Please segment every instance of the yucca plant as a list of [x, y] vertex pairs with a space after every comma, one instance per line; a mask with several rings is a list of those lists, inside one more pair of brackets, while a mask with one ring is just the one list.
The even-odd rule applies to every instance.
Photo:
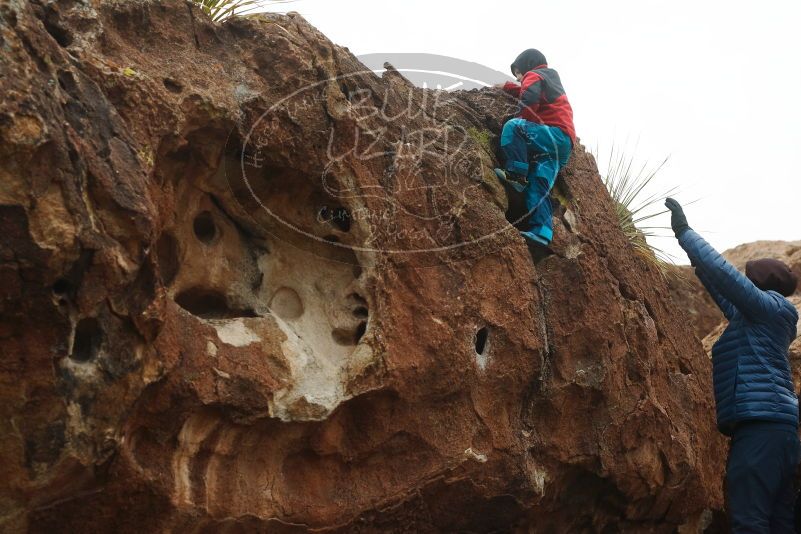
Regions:
[[646, 190], [657, 174], [667, 163], [668, 157], [657, 165], [650, 167], [647, 162], [639, 167], [635, 167], [633, 158], [612, 147], [609, 157], [607, 172], [601, 177], [615, 204], [616, 214], [622, 231], [635, 250], [658, 268], [663, 277], [668, 273], [668, 265], [673, 263], [673, 257], [647, 240], [665, 236], [665, 231], [671, 231], [670, 227], [650, 224], [654, 219], [666, 213], [666, 209], [658, 209], [665, 198], [677, 193], [677, 187], [647, 195]]
[[288, 3], [294, 0], [191, 0], [197, 5], [215, 22], [220, 22], [234, 16], [247, 16], [256, 14], [264, 10], [267, 5]]

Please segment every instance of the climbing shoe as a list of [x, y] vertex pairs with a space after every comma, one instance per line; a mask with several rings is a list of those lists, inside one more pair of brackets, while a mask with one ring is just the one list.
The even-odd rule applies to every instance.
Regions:
[[501, 182], [511, 187], [518, 192], [522, 192], [528, 184], [526, 178], [515, 173], [509, 172], [499, 168], [495, 168], [494, 172]]
[[542, 237], [529, 231], [520, 231], [520, 235], [530, 244], [536, 244], [541, 245], [547, 247], [551, 242]]

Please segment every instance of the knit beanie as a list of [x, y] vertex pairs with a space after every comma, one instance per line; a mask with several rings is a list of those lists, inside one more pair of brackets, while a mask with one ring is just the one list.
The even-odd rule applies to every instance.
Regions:
[[777, 259], [765, 259], [757, 260], [746, 262], [746, 276], [759, 288], [763, 290], [771, 290], [776, 291], [787, 297], [791, 295], [795, 292], [798, 282], [798, 276], [785, 264]]

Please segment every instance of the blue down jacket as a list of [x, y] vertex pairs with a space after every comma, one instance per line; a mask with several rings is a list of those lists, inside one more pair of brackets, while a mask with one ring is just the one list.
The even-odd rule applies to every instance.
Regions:
[[795, 338], [798, 314], [793, 305], [778, 292], [761, 290], [729, 263], [697, 233], [690, 229], [681, 234], [679, 242], [688, 255], [698, 277], [724, 314], [730, 324], [712, 348], [713, 380], [718, 429], [724, 434], [730, 435], [736, 423], [747, 420], [775, 421], [798, 426], [798, 400], [795, 393], [788, 358], [788, 348]]

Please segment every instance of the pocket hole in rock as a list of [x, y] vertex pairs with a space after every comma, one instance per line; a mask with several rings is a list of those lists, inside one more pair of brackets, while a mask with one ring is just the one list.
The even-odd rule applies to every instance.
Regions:
[[193, 229], [196, 237], [203, 243], [208, 245], [213, 243], [217, 237], [218, 231], [211, 212], [205, 211], [195, 217], [193, 225]]
[[355, 329], [336, 328], [332, 332], [332, 337], [337, 344], [345, 346], [352, 346], [357, 345], [365, 333], [367, 326], [367, 322], [365, 321], [359, 323]]
[[232, 308], [229, 304], [227, 299], [222, 293], [212, 290], [201, 288], [192, 288], [182, 292], [176, 296], [175, 302], [184, 309], [194, 315], [206, 319], [222, 319], [242, 317], [255, 317], [257, 316], [251, 309], [244, 309], [240, 310]]
[[170, 78], [164, 78], [163, 83], [164, 87], [169, 91], [173, 93], [181, 93], [183, 90], [183, 85], [177, 81]]
[[270, 310], [283, 319], [295, 319], [301, 316], [304, 312], [304, 308], [303, 303], [296, 291], [288, 287], [280, 287], [274, 294], [269, 303]]
[[77, 89], [77, 84], [75, 80], [73, 75], [69, 71], [63, 70], [58, 70], [57, 77], [60, 88], [70, 94], [76, 93]]
[[351, 218], [349, 213], [347, 209], [343, 207], [338, 207], [333, 210], [332, 219], [332, 223], [339, 229], [344, 232], [348, 232], [351, 227]]
[[339, 230], [343, 232], [348, 232], [351, 227], [351, 217], [349, 211], [345, 208], [340, 206], [332, 209], [327, 206], [322, 206], [318, 212], [318, 222], [331, 224]]
[[69, 358], [75, 361], [83, 363], [88, 362], [94, 359], [99, 351], [102, 339], [102, 329], [96, 318], [83, 318], [76, 324], [72, 351]]
[[343, 84], [341, 84], [340, 88], [343, 94], [348, 101], [351, 101], [351, 94], [350, 90], [347, 85]]
[[369, 312], [367, 308], [363, 306], [359, 306], [353, 310], [353, 315], [358, 318], [367, 318], [369, 314]]
[[358, 343], [366, 332], [367, 324], [367, 322], [360, 322], [356, 329], [355, 336], [355, 342]]
[[367, 300], [357, 293], [349, 293], [348, 297], [360, 305], [367, 306]]
[[68, 47], [73, 41], [73, 35], [56, 22], [54, 21], [54, 17], [51, 15], [42, 20], [47, 32], [54, 38], [61, 47]]
[[487, 346], [488, 336], [488, 329], [485, 327], [481, 327], [477, 332], [475, 336], [475, 352], [480, 355], [484, 355]]
[[168, 233], [164, 233], [159, 239], [156, 245], [156, 254], [158, 263], [158, 267], [164, 284], [168, 285], [173, 281], [179, 270], [180, 266], [178, 259], [178, 243], [174, 236]]
[[338, 237], [334, 235], [328, 235], [323, 238], [323, 239], [328, 242], [337, 243], [340, 241]]
[[52, 290], [55, 295], [61, 296], [65, 295], [70, 291], [71, 285], [69, 281], [63, 278], [58, 278], [60, 279], [56, 280], [52, 287]]
[[488, 363], [488, 340], [489, 330], [485, 327], [481, 327], [476, 333], [474, 342], [475, 346], [475, 358], [476, 364], [482, 371], [485, 370]]
[[67, 305], [68, 301], [68, 298], [72, 288], [72, 284], [68, 280], [64, 278], [58, 278], [54, 283], [52, 287], [52, 291], [58, 305], [63, 306]]
[[354, 345], [355, 333], [349, 330], [341, 328], [337, 328], [332, 331], [332, 337], [337, 344], [340, 345], [347, 346]]

